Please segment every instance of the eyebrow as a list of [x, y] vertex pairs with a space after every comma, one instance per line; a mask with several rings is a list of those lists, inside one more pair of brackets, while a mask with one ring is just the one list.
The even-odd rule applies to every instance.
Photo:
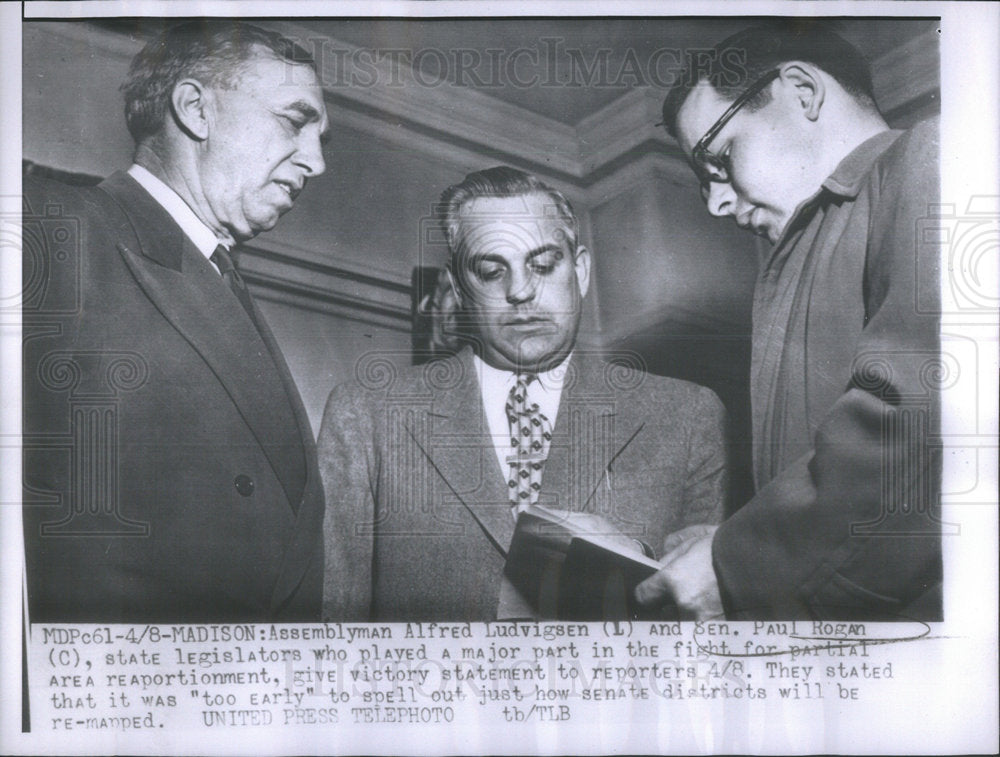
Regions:
[[[309, 122], [319, 122], [322, 118], [320, 112], [311, 104], [304, 100], [297, 100], [285, 106], [285, 110], [297, 111]], [[320, 134], [320, 140], [321, 144], [328, 144], [330, 137], [330, 131], [329, 126]]]
[[[480, 255], [469, 256], [467, 265], [470, 266], [483, 261], [496, 262], [507, 264], [508, 262], [507, 258], [501, 255], [494, 253], [484, 253]], [[559, 245], [552, 243], [547, 243], [531, 249], [525, 255], [528, 261], [540, 255], [550, 252], [555, 252], [562, 253], [563, 251]]]
[[562, 253], [563, 251], [560, 245], [553, 243], [547, 243], [527, 251], [526, 259], [530, 260], [540, 255], [550, 252]]

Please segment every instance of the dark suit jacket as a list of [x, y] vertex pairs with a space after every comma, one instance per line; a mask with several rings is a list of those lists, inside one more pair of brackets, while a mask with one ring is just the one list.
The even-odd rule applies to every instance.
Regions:
[[[324, 526], [327, 564], [324, 591], [324, 615], [327, 619], [432, 620], [490, 620], [496, 616], [504, 560], [458, 498], [468, 503], [500, 546], [509, 545], [514, 529], [506, 485], [489, 433], [470, 349], [454, 357], [398, 372], [376, 353], [365, 357], [356, 370], [358, 381], [337, 387], [329, 397], [318, 442], [320, 465], [329, 503]], [[690, 524], [719, 522], [725, 487], [722, 406], [711, 391], [685, 382], [652, 376], [578, 355], [570, 362], [538, 504], [569, 510], [587, 509], [602, 515], [626, 533], [659, 548], [667, 534]]]
[[158, 203], [128, 175], [119, 173], [94, 188], [74, 188], [51, 182], [25, 180], [24, 425], [24, 531], [31, 621], [160, 622], [318, 618], [322, 572], [321, 531], [323, 500], [309, 423], [284, 360], [258, 311], [259, 331], [220, 276]]

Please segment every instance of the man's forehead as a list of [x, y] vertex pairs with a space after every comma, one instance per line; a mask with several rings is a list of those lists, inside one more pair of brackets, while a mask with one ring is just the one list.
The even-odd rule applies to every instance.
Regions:
[[678, 140], [683, 150], [689, 154], [697, 142], [715, 123], [728, 107], [730, 103], [717, 93], [707, 80], [703, 79], [691, 90], [678, 112], [677, 119], [677, 128]]
[[485, 195], [473, 198], [465, 202], [460, 209], [461, 214], [479, 218], [486, 218], [493, 217], [499, 220], [521, 216], [536, 216], [543, 219], [547, 216], [557, 217], [558, 213], [554, 201], [542, 192], [532, 192], [525, 194], [510, 196], [497, 196]]
[[478, 197], [464, 203], [459, 210], [459, 234], [466, 252], [480, 255], [487, 251], [502, 252], [529, 251], [547, 242], [561, 243], [566, 237], [566, 223], [553, 200], [542, 192], [511, 197]]
[[308, 120], [319, 122], [323, 131], [327, 130], [328, 122], [323, 93], [316, 75], [309, 65], [281, 59], [265, 50], [245, 61], [237, 86], [241, 91], [258, 99], [265, 100], [273, 107], [297, 111]]
[[506, 226], [507, 225], [545, 230], [562, 226], [565, 221], [556, 202], [546, 194], [538, 192], [528, 194], [504, 197], [488, 196], [477, 197], [463, 203], [458, 212], [460, 223], [465, 224]]
[[263, 50], [241, 62], [238, 86], [242, 89], [261, 89], [277, 93], [288, 92], [290, 97], [294, 99], [294, 92], [305, 90], [314, 92], [321, 97], [321, 89], [317, 75], [310, 65], [280, 58], [269, 51]]

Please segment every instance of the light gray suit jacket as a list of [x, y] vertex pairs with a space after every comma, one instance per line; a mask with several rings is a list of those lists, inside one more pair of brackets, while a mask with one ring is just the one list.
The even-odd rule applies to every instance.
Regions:
[[[375, 352], [363, 358], [356, 371], [357, 381], [338, 386], [329, 397], [318, 441], [320, 468], [326, 490], [324, 616], [328, 620], [492, 620], [496, 615], [504, 561], [496, 546], [508, 547], [514, 530], [504, 471], [500, 469], [485, 416], [470, 349], [454, 357], [399, 371]], [[569, 364], [538, 504], [568, 510], [586, 510], [604, 516], [623, 532], [659, 550], [666, 535], [688, 525], [720, 521], [725, 493], [724, 408], [713, 393], [705, 388], [576, 354]]]

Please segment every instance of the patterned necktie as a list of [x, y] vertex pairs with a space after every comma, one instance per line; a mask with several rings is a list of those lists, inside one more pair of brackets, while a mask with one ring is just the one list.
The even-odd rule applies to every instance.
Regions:
[[549, 452], [552, 434], [551, 424], [544, 414], [540, 412], [538, 403], [528, 403], [528, 386], [535, 377], [518, 373], [516, 383], [512, 388], [506, 403], [506, 413], [510, 424], [511, 452], [507, 459], [510, 465], [508, 483], [508, 492], [515, 516], [529, 505], [537, 503], [541, 486], [542, 469]]
[[218, 245], [210, 258], [211, 262], [216, 265], [223, 279], [237, 297], [251, 319], [256, 326], [256, 320], [250, 295], [245, 283], [236, 268], [229, 252], [224, 246]]

